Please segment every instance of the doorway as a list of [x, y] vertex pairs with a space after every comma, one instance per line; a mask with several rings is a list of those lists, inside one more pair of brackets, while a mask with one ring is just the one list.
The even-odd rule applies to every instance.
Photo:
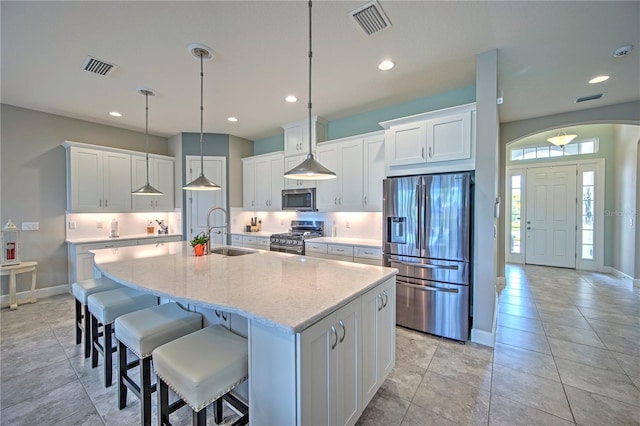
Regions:
[[[207, 231], [207, 213], [213, 207], [222, 207], [228, 212], [226, 202], [226, 157], [212, 156], [205, 156], [203, 162], [205, 176], [220, 186], [222, 190], [212, 191], [188, 191], [186, 200], [187, 210], [186, 214], [187, 222], [187, 235], [189, 240], [199, 233]], [[227, 233], [223, 227], [227, 219], [221, 210], [211, 213], [211, 226], [220, 228], [215, 228], [211, 235], [211, 244], [227, 244]], [[186, 181], [190, 182], [201, 174], [201, 160], [199, 156], [186, 156]]]

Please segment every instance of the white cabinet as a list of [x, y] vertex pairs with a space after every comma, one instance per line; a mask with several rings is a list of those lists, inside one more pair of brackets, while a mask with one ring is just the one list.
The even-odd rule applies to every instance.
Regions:
[[[173, 211], [174, 207], [174, 160], [171, 158], [162, 158], [149, 156], [149, 183], [155, 188], [163, 193], [160, 195], [148, 195], [142, 196], [136, 195], [132, 195], [132, 207], [134, 211]], [[131, 190], [135, 190], [146, 184], [146, 160], [145, 156], [132, 155], [131, 160]]]
[[357, 298], [334, 313], [326, 317], [299, 334], [300, 378], [300, 394], [302, 398], [300, 406], [300, 424], [325, 425], [350, 425], [355, 423], [362, 411], [359, 382], [361, 371], [361, 309], [361, 298]]
[[242, 246], [248, 248], [254, 248], [264, 250], [270, 250], [270, 237], [248, 236], [242, 236]]
[[317, 159], [324, 166], [336, 173], [337, 179], [317, 181], [317, 207], [319, 211], [361, 211], [363, 204], [363, 141], [360, 137], [344, 139], [335, 142], [320, 144], [317, 149]]
[[137, 245], [156, 244], [154, 245], [172, 242], [177, 242], [182, 241], [182, 236], [178, 235], [174, 235], [172, 236], [161, 236], [145, 238], [137, 240]]
[[362, 405], [366, 406], [371, 400], [385, 379], [394, 367], [395, 353], [395, 283], [390, 279], [362, 296], [362, 314], [363, 318], [362, 337]]
[[362, 211], [382, 212], [382, 199], [383, 195], [382, 184], [385, 177], [385, 155], [384, 142], [385, 144], [384, 134], [377, 135], [364, 138], [363, 143], [363, 166], [364, 170], [363, 181], [363, 200]]
[[368, 264], [378, 266], [383, 266], [383, 256], [382, 251], [383, 250], [369, 247], [363, 247], [355, 246], [354, 249], [354, 262], [357, 263]]
[[284, 159], [282, 151], [275, 153], [245, 158], [242, 159], [243, 165], [243, 209], [246, 211], [281, 211], [281, 191], [284, 186]]
[[[285, 179], [284, 180], [284, 189], [308, 188], [316, 187], [316, 180]], [[284, 158], [284, 172], [288, 171], [292, 169], [303, 162], [306, 158], [308, 154], [302, 154], [300, 155], [292, 156]]]
[[246, 211], [250, 211], [255, 210], [255, 161], [253, 157], [252, 157], [242, 159], [243, 169], [243, 209]]
[[311, 150], [315, 151], [317, 142], [321, 142], [326, 140], [327, 130], [327, 121], [320, 117], [314, 116], [311, 121], [312, 130], [311, 135], [311, 141], [309, 141], [309, 119], [302, 120], [282, 126], [284, 130], [284, 156], [304, 154], [308, 154], [309, 150], [309, 142], [311, 142]]
[[64, 142], [67, 149], [67, 209], [72, 212], [125, 212], [131, 210], [131, 154], [82, 147]]
[[380, 123], [385, 129], [385, 176], [394, 176], [425, 173], [432, 173], [471, 170], [475, 169], [475, 103], [469, 104], [392, 120]]
[[117, 249], [118, 247], [122, 247], [136, 245], [136, 240], [118, 241], [81, 244], [68, 244], [69, 278], [70, 285], [75, 282], [89, 279], [94, 277], [94, 270], [93, 255], [88, 251], [93, 250], [109, 248]]
[[231, 245], [235, 246], [239, 246], [242, 247], [243, 245], [243, 236], [238, 234], [232, 234], [231, 237]]

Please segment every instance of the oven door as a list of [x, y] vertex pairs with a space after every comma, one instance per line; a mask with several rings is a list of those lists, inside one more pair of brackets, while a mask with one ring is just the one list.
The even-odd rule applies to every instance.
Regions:
[[271, 242], [270, 245], [270, 251], [289, 253], [301, 255], [305, 254], [304, 253], [304, 245], [293, 245]]

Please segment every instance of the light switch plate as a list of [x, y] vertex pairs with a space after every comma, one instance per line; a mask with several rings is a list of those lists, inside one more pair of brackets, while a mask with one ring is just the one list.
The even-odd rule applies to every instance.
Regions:
[[21, 227], [22, 231], [35, 231], [39, 230], [39, 222], [22, 222]]

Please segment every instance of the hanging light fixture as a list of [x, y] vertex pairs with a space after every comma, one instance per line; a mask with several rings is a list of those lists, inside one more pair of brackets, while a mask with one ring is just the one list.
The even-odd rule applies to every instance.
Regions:
[[308, 54], [309, 64], [308, 102], [309, 138], [309, 152], [306, 159], [300, 164], [284, 174], [284, 178], [303, 180], [323, 180], [336, 178], [336, 174], [325, 167], [315, 159], [312, 152], [312, 113], [311, 90], [312, 60], [312, 1], [308, 1], [309, 17], [309, 50]]
[[558, 135], [547, 139], [547, 141], [557, 146], [562, 146], [566, 145], [575, 139], [578, 136], [575, 134], [566, 134], [563, 128], [558, 133]]
[[185, 190], [200, 191], [220, 190], [222, 188], [209, 179], [204, 174], [203, 145], [203, 81], [203, 62], [205, 59], [210, 60], [213, 56], [211, 53], [209, 48], [200, 44], [191, 44], [189, 47], [190, 52], [195, 56], [200, 59], [200, 130], [200, 146], [201, 168], [200, 176], [195, 179], [182, 188]]
[[155, 96], [155, 94], [151, 89], [143, 88], [138, 88], [137, 92], [145, 96], [145, 140], [146, 162], [146, 183], [141, 187], [136, 190], [132, 191], [132, 195], [162, 195], [163, 193], [157, 189], [152, 186], [149, 182], [149, 167], [148, 132], [148, 96]]

